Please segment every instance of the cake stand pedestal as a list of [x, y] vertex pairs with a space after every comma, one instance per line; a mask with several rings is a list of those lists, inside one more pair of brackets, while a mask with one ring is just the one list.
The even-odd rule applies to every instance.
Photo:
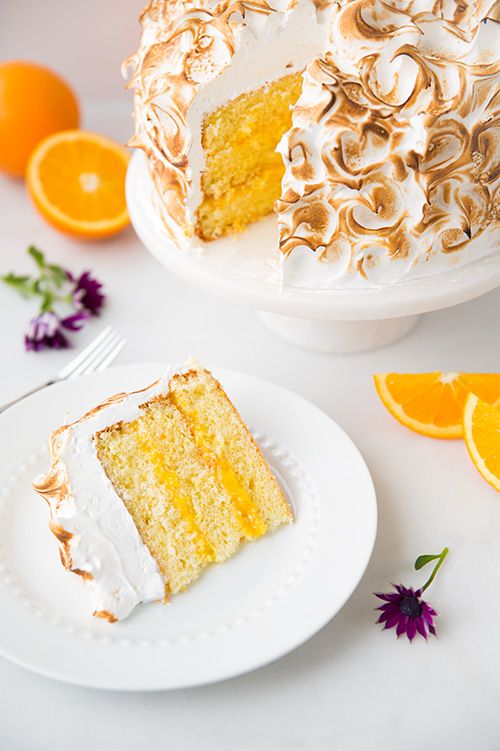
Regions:
[[275, 217], [269, 217], [251, 226], [240, 235], [215, 241], [207, 245], [205, 252], [181, 251], [169, 239], [153, 206], [153, 187], [144, 154], [138, 151], [133, 155], [128, 169], [126, 188], [128, 208], [133, 226], [144, 245], [168, 270], [190, 283], [230, 301], [257, 309], [261, 321], [277, 335], [295, 345], [324, 352], [346, 353], [366, 350], [387, 345], [405, 335], [415, 326], [420, 314], [463, 303], [500, 286], [500, 253], [495, 254], [448, 270], [438, 275], [370, 288], [305, 289], [280, 285], [280, 260], [277, 251], [277, 230]]
[[301, 347], [323, 352], [349, 353], [382, 347], [401, 338], [411, 331], [420, 319], [419, 315], [368, 321], [351, 321], [321, 320], [296, 317], [263, 311], [259, 311], [258, 315], [263, 324], [278, 336], [287, 341]]

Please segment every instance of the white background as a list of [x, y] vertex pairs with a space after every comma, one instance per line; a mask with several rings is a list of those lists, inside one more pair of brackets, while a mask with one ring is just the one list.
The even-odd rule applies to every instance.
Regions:
[[[373, 559], [359, 589], [337, 618], [305, 645], [273, 665], [238, 679], [200, 689], [158, 694], [116, 694], [69, 687], [32, 674], [0, 659], [0, 747], [3, 751], [115, 749], [273, 749], [339, 749], [343, 751], [441, 749], [494, 751], [500, 747], [499, 691], [500, 647], [499, 549], [500, 498], [475, 471], [461, 442], [440, 442], [418, 436], [399, 426], [378, 402], [371, 380], [372, 373], [390, 370], [500, 370], [500, 289], [468, 304], [426, 316], [406, 339], [382, 350], [353, 356], [327, 356], [297, 350], [278, 340], [259, 325], [254, 312], [219, 301], [173, 278], [150, 257], [130, 230], [107, 243], [85, 244], [64, 238], [45, 225], [32, 208], [21, 183], [0, 178], [0, 272], [29, 270], [24, 248], [33, 242], [74, 271], [91, 267], [104, 282], [110, 300], [101, 322], [94, 322], [76, 339], [81, 347], [109, 322], [129, 338], [119, 363], [181, 359], [190, 351], [205, 363], [253, 372], [297, 391], [329, 413], [355, 439], [371, 470], [379, 497], [379, 532]], [[123, 91], [118, 65], [137, 43], [139, 1], [19, 2], [0, 1], [0, 58], [20, 57], [47, 62], [64, 74], [82, 97], [85, 125], [125, 141], [130, 131], [130, 101]], [[417, 554], [438, 551], [447, 544], [452, 550], [428, 596], [440, 613], [439, 639], [410, 645], [373, 625], [376, 602], [371, 592], [386, 588], [391, 581], [417, 585], [423, 578], [410, 569]], [[22, 330], [33, 309], [7, 288], [0, 287], [0, 403], [51, 375], [68, 357], [67, 353], [25, 354], [22, 345]]]

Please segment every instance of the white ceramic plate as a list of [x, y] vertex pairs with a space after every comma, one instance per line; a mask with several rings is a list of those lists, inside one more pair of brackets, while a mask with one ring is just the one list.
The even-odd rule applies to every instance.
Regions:
[[48, 514], [45, 504], [31, 489], [31, 478], [48, 467], [47, 437], [52, 429], [64, 422], [66, 412], [70, 421], [111, 393], [144, 386], [163, 372], [162, 364], [145, 364], [121, 367], [53, 386], [23, 401], [0, 416], [1, 467], [0, 488], [0, 653], [31, 670], [65, 681], [100, 688], [146, 690], [179, 688], [221, 680], [260, 667], [299, 646], [336, 614], [355, 589], [369, 561], [376, 534], [376, 498], [368, 469], [354, 444], [332, 420], [312, 404], [281, 387], [249, 375], [230, 371], [215, 371], [256, 436], [294, 508], [296, 522], [255, 543], [244, 546], [228, 563], [211, 567], [187, 593], [174, 597], [169, 605], [139, 606], [127, 620], [113, 625], [91, 617], [89, 596], [80, 578], [65, 571], [59, 561], [56, 543], [47, 526]]

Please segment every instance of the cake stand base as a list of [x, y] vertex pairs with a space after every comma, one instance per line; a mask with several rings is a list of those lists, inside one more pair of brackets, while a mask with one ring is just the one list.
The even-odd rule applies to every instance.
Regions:
[[322, 352], [333, 353], [349, 353], [365, 351], [385, 346], [403, 337], [413, 329], [420, 317], [419, 315], [367, 321], [347, 321], [308, 319], [263, 311], [259, 311], [259, 317], [266, 327], [283, 339], [297, 346]]

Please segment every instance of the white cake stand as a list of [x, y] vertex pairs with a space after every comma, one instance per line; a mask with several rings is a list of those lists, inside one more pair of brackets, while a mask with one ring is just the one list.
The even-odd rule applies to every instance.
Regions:
[[153, 187], [144, 155], [138, 151], [133, 155], [128, 170], [126, 188], [128, 208], [133, 226], [144, 245], [166, 268], [186, 281], [230, 301], [250, 306], [258, 310], [262, 321], [276, 334], [297, 345], [325, 352], [355, 352], [383, 346], [403, 336], [413, 328], [421, 314], [465, 302], [500, 286], [500, 253], [431, 277], [368, 289], [341, 289], [314, 291], [285, 288], [280, 290], [275, 218], [271, 217], [253, 225], [240, 235], [215, 241], [203, 253], [180, 251], [169, 239], [153, 207], [152, 197]]

